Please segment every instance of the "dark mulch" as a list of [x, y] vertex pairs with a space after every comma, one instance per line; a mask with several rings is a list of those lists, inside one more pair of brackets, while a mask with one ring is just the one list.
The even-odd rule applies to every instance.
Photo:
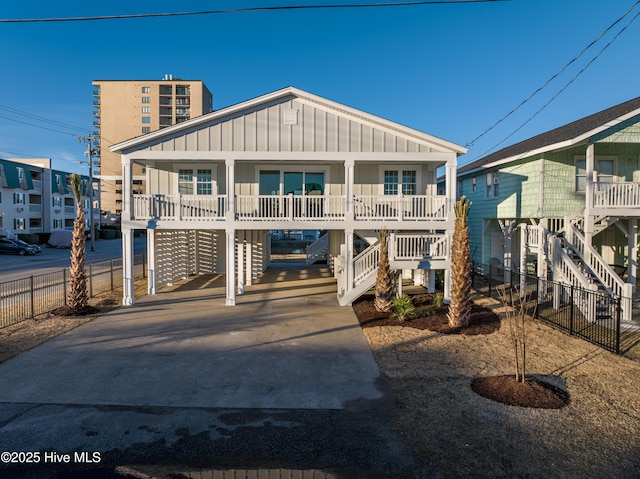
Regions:
[[500, 318], [489, 309], [473, 304], [472, 308], [470, 325], [463, 328], [454, 328], [449, 325], [447, 317], [448, 306], [435, 307], [429, 308], [433, 301], [433, 295], [424, 293], [410, 296], [418, 314], [422, 309], [424, 313], [403, 321], [393, 317], [391, 313], [380, 313], [374, 308], [374, 295], [365, 295], [357, 302], [352, 305], [361, 327], [388, 326], [401, 326], [424, 330], [428, 330], [445, 334], [454, 334], [471, 335], [490, 334], [500, 329]]
[[476, 378], [471, 385], [472, 390], [481, 396], [505, 404], [531, 408], [559, 409], [568, 405], [570, 401], [568, 392], [533, 377], [526, 377], [524, 383], [516, 380], [515, 375], [506, 375], [502, 376], [496, 376]]
[[102, 310], [92, 306], [88, 306], [76, 308], [73, 308], [65, 305], [57, 309], [53, 310], [53, 314], [60, 316], [66, 317], [75, 316], [85, 316], [98, 313]]

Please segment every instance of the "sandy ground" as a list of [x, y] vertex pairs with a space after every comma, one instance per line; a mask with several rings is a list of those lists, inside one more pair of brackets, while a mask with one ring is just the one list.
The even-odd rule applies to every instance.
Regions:
[[[388, 382], [396, 397], [397, 407], [391, 413], [398, 432], [403, 435], [417, 454], [444, 472], [444, 477], [483, 477], [640, 478], [640, 367], [635, 350], [626, 357], [620, 357], [534, 321], [527, 322], [527, 373], [538, 375], [569, 392], [572, 401], [568, 407], [558, 410], [528, 409], [500, 404], [476, 395], [470, 388], [471, 380], [479, 376], [509, 374], [514, 371], [513, 351], [507, 325], [503, 319], [501, 329], [493, 334], [482, 336], [445, 335], [406, 327], [389, 326], [366, 328], [364, 333]], [[491, 300], [476, 296], [475, 301], [500, 311], [500, 306]]]

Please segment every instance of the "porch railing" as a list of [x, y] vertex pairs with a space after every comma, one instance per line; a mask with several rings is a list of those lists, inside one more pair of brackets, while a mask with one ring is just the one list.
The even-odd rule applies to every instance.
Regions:
[[399, 233], [392, 235], [392, 251], [389, 253], [393, 260], [419, 260], [427, 258], [434, 259], [448, 259], [448, 237], [445, 235], [431, 235], [415, 234]]
[[593, 206], [596, 208], [621, 208], [640, 207], [640, 182], [629, 182], [607, 183], [599, 182], [595, 184], [593, 200]]
[[[342, 195], [237, 195], [234, 199], [235, 205], [232, 217], [237, 221], [266, 221], [270, 220], [307, 221], [344, 221], [346, 214], [346, 197]], [[357, 195], [353, 197], [354, 217], [355, 221], [416, 221], [420, 220], [441, 221], [448, 220], [449, 200], [446, 196], [409, 195]], [[134, 220], [149, 220], [153, 219], [172, 220], [196, 220], [226, 219], [226, 195], [132, 195], [132, 214]]]

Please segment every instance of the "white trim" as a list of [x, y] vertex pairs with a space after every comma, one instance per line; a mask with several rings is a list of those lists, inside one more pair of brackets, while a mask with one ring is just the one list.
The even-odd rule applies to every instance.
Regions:
[[[601, 156], [597, 155], [594, 158], [594, 176], [593, 181], [594, 183], [598, 182], [598, 163], [603, 160], [606, 161], [613, 161], [613, 172], [612, 174], [614, 183], [618, 182], [619, 178], [618, 171], [618, 156], [610, 155]], [[585, 194], [586, 190], [580, 192], [577, 188], [577, 170], [576, 163], [579, 161], [585, 161], [585, 182], [588, 174], [586, 171], [586, 155], [574, 155], [573, 160], [573, 192], [577, 194]]]
[[415, 195], [419, 195], [426, 194], [426, 185], [423, 185], [422, 180], [422, 168], [414, 164], [388, 164], [384, 165], [378, 165], [379, 172], [378, 195], [384, 195], [384, 171], [398, 171], [398, 195], [402, 195], [402, 171], [404, 170], [416, 172], [416, 190]]

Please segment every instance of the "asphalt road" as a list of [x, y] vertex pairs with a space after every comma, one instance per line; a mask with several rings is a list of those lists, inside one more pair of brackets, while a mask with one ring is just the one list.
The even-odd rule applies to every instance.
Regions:
[[[58, 271], [70, 265], [70, 249], [45, 248], [43, 244], [41, 254], [29, 256], [8, 255], [0, 254], [0, 282], [10, 281], [36, 275]], [[120, 238], [112, 240], [96, 240], [94, 251], [91, 251], [89, 241], [86, 246], [87, 251], [86, 262], [88, 264], [122, 258], [122, 243]], [[146, 236], [134, 237], [134, 253], [137, 254], [146, 251]]]

